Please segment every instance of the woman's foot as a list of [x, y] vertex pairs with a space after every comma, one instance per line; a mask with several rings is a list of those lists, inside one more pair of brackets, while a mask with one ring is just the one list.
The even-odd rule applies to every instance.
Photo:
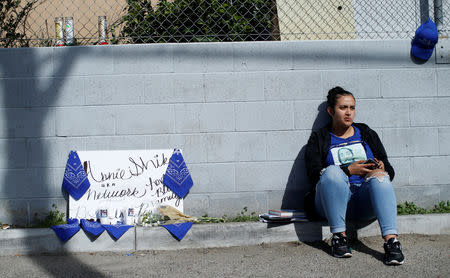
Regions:
[[332, 238], [332, 254], [334, 257], [341, 258], [347, 258], [352, 256], [351, 250], [348, 245], [347, 237], [342, 233], [337, 233], [339, 234], [334, 234]]
[[404, 256], [402, 252], [402, 248], [400, 243], [397, 238], [393, 237], [388, 240], [388, 241], [384, 243], [385, 256], [384, 257], [385, 264], [390, 265], [399, 265], [403, 264], [404, 260]]

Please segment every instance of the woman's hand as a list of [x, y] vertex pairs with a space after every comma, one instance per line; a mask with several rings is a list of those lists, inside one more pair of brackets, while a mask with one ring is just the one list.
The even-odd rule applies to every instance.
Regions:
[[[374, 163], [370, 163], [364, 164], [365, 160], [361, 160], [353, 163], [349, 166], [348, 167], [349, 173], [352, 175], [364, 176], [373, 170], [370, 169], [376, 165]], [[384, 166], [383, 164], [383, 168], [384, 170]]]
[[384, 171], [385, 171], [385, 167], [383, 161], [379, 160], [376, 158], [373, 159], [379, 164], [378, 170], [379, 169], [380, 169]]

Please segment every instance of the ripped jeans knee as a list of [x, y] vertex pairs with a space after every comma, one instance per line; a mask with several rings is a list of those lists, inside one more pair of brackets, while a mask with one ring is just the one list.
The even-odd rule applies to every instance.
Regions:
[[387, 177], [389, 180], [389, 175], [383, 170], [375, 170], [377, 171], [373, 171], [365, 176], [365, 182], [367, 182], [371, 180], [372, 179], [377, 178], [379, 182], [383, 182]]

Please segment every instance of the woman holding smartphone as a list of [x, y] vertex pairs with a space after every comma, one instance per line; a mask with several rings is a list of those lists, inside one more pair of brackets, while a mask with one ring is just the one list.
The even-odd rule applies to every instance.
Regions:
[[403, 264], [404, 260], [400, 242], [398, 241], [396, 200], [392, 184], [395, 173], [389, 161], [385, 150], [376, 132], [363, 123], [353, 123], [356, 108], [354, 95], [340, 87], [335, 87], [328, 92], [327, 101], [327, 111], [332, 120], [329, 125], [312, 133], [307, 144], [305, 158], [308, 177], [313, 185], [313, 189], [309, 194], [313, 211], [319, 216], [328, 220], [332, 235], [332, 255], [336, 257], [351, 257], [352, 253], [348, 245], [346, 234], [346, 219], [359, 220], [365, 220], [378, 219], [384, 241], [385, 263], [391, 265]]

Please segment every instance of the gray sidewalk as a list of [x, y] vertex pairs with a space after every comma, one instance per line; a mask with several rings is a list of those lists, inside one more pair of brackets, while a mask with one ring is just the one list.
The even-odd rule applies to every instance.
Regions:
[[[298, 241], [305, 242], [321, 241], [330, 237], [329, 228], [324, 222], [307, 222], [275, 226], [257, 222], [240, 223], [198, 224], [193, 226], [182, 241], [178, 241], [173, 237], [162, 227], [135, 227], [126, 232], [119, 240], [113, 241], [106, 231], [95, 240], [87, 236], [82, 229], [66, 243], [62, 243], [51, 229], [13, 229], [0, 231], [0, 246], [2, 255], [29, 254], [47, 253], [48, 254], [82, 252], [120, 251], [128, 252], [150, 250], [168, 250], [243, 246], [273, 243], [292, 242]], [[450, 214], [433, 214], [429, 215], [410, 215], [398, 217], [398, 226], [401, 234], [443, 235], [450, 235]], [[381, 235], [377, 221], [356, 231], [358, 238]]]
[[424, 277], [450, 277], [450, 235], [400, 235], [406, 262], [400, 266], [385, 266], [382, 261], [383, 253], [381, 236], [367, 237], [357, 241], [349, 241], [353, 251], [353, 258], [339, 259], [330, 256], [330, 247], [324, 242], [302, 243], [296, 242], [263, 244], [247, 246], [158, 251], [110, 252], [77, 253], [65, 255], [37, 256], [0, 256], [0, 266], [2, 277], [144, 277], [284, 277]]

